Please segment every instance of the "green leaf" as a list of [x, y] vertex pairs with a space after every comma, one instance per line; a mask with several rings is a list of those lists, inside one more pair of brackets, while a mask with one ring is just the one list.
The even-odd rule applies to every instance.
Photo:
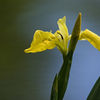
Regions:
[[77, 18], [76, 22], [73, 29], [71, 39], [69, 45], [68, 51], [71, 52], [69, 51], [74, 52], [74, 50], [76, 46], [77, 42], [79, 38], [79, 35], [81, 31], [81, 14], [80, 12]]
[[81, 13], [79, 13], [79, 14], [76, 21], [72, 34], [71, 39], [69, 44], [69, 48], [68, 53], [64, 58], [64, 62], [58, 75], [58, 100], [63, 100], [64, 95], [67, 88], [68, 81], [69, 79], [70, 69], [71, 67], [73, 54], [78, 40], [80, 31], [81, 31]]
[[56, 76], [55, 76], [52, 88], [51, 93], [51, 99], [49, 100], [58, 100], [58, 77], [56, 73]]
[[100, 77], [99, 77], [95, 84], [90, 92], [90, 93], [87, 98], [87, 100], [100, 100]]

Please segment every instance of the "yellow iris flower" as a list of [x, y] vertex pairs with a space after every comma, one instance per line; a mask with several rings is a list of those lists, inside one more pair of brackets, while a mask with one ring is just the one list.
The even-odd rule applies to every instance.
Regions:
[[[41, 52], [48, 49], [52, 49], [56, 47], [60, 50], [63, 55], [66, 55], [68, 50], [67, 48], [68, 44], [68, 40], [69, 41], [71, 37], [68, 32], [68, 29], [66, 25], [66, 18], [64, 15], [64, 17], [58, 20], [57, 22], [59, 29], [60, 30], [58, 30], [53, 34], [50, 32], [46, 32], [45, 30], [45, 32], [41, 30], [36, 30], [36, 32], [34, 34], [33, 40], [31, 44], [30, 48], [24, 50], [25, 53], [32, 53]], [[85, 31], [81, 31], [81, 33], [79, 37], [79, 40], [87, 40], [96, 48], [100, 51], [100, 37], [94, 33], [90, 31], [87, 29]]]

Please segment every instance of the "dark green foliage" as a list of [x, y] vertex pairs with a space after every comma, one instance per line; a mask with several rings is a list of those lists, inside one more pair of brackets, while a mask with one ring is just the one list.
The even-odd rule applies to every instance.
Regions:
[[70, 71], [72, 60], [72, 52], [69, 52], [66, 57], [65, 56], [64, 62], [58, 75], [58, 100], [62, 100], [64, 96], [67, 86], [69, 77]]
[[51, 99], [49, 100], [58, 100], [58, 76], [56, 75], [54, 79], [54, 80], [51, 93]]
[[88, 100], [100, 100], [100, 77], [99, 77], [92, 89], [87, 99]]

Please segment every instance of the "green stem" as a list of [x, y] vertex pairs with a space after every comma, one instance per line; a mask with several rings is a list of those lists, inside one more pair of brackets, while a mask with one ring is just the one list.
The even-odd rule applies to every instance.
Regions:
[[64, 61], [60, 71], [58, 75], [58, 100], [62, 100], [64, 96], [65, 92], [67, 88], [69, 77], [71, 67], [72, 61], [72, 52], [68, 53], [68, 54], [64, 59]]

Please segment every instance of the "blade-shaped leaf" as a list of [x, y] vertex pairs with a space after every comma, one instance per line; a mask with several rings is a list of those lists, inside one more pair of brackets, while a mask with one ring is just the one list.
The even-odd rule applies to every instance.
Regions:
[[54, 80], [51, 92], [51, 99], [49, 100], [58, 100], [58, 76], [56, 75], [54, 79]]
[[95, 84], [90, 92], [89, 96], [88, 96], [87, 100], [100, 100], [100, 77], [99, 77]]

